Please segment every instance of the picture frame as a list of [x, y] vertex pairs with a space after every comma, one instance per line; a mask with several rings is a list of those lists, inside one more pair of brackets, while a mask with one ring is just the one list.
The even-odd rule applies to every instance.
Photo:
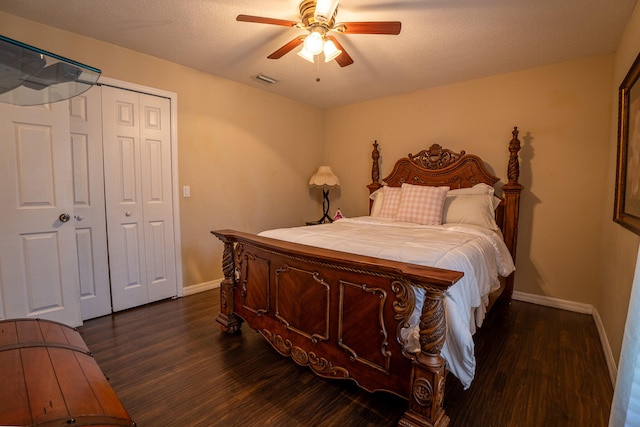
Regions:
[[618, 119], [618, 134], [614, 212], [614, 221], [635, 233], [640, 235], [640, 84], [637, 80], [640, 76], [640, 53], [639, 53], [619, 88]]

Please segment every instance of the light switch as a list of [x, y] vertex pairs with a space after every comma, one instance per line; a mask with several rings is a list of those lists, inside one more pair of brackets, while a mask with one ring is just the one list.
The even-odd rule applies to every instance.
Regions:
[[185, 185], [184, 187], [183, 185], [183, 197], [187, 198], [190, 197], [190, 187], [189, 185]]

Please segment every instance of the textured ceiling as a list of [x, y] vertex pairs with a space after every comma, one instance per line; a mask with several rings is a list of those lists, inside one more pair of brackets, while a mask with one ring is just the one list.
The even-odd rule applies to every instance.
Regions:
[[[382, 35], [336, 34], [337, 38], [356, 62], [342, 69], [336, 62], [311, 64], [296, 55], [298, 48], [278, 60], [266, 59], [269, 54], [305, 31], [286, 27], [235, 21], [238, 13], [299, 21], [297, 0], [1, 0], [0, 5], [2, 11], [162, 58], [222, 77], [324, 108], [482, 77], [590, 56], [614, 52], [636, 0], [472, 0], [341, 0], [336, 21], [402, 21], [402, 31], [398, 36]], [[260, 72], [279, 81], [271, 86], [254, 79]]]

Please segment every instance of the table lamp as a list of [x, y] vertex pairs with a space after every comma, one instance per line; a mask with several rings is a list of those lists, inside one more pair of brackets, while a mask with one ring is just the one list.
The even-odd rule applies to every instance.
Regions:
[[320, 166], [316, 172], [312, 176], [309, 181], [309, 188], [321, 188], [323, 192], [323, 217], [317, 221], [317, 224], [321, 224], [326, 221], [333, 222], [332, 218], [328, 215], [329, 209], [329, 200], [328, 195], [330, 189], [339, 187], [339, 178], [334, 174], [329, 166]]

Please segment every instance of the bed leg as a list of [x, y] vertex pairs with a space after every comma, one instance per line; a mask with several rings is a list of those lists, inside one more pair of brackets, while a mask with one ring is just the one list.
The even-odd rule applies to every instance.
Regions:
[[446, 324], [443, 301], [444, 296], [442, 291], [436, 290], [427, 290], [420, 323], [420, 340], [421, 350], [413, 364], [411, 385], [408, 409], [399, 421], [398, 426], [405, 427], [445, 427], [449, 425], [450, 419], [445, 413], [443, 407], [446, 374], [447, 374], [445, 362], [440, 353], [445, 339]]
[[224, 278], [220, 286], [220, 312], [215, 320], [221, 325], [221, 329], [225, 332], [231, 334], [239, 332], [242, 321], [240, 317], [235, 314], [234, 308], [235, 275], [234, 252], [234, 243], [227, 240], [223, 240], [224, 246], [222, 264]]

